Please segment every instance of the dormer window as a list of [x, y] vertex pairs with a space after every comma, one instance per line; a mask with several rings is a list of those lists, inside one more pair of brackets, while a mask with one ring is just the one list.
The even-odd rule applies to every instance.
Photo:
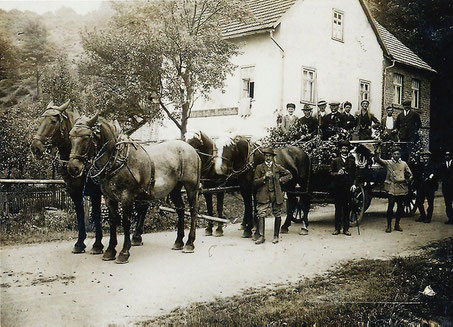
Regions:
[[343, 37], [344, 25], [344, 14], [343, 12], [336, 9], [333, 9], [332, 26], [332, 39], [338, 41], [342, 42], [344, 41]]

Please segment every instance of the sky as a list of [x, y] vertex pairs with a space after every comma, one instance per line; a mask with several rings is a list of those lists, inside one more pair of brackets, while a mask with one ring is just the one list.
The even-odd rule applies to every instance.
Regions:
[[99, 8], [101, 2], [106, 0], [34, 0], [30, 1], [12, 0], [0, 0], [0, 9], [8, 11], [12, 9], [17, 9], [23, 11], [27, 10], [42, 14], [49, 11], [55, 11], [62, 7], [67, 7], [71, 8], [79, 14], [83, 15]]

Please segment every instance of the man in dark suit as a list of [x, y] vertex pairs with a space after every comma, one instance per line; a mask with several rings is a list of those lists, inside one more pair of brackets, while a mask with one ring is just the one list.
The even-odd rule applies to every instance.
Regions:
[[369, 111], [369, 100], [362, 100], [360, 104], [361, 104], [361, 110], [356, 115], [356, 128], [358, 135], [359, 140], [367, 140], [372, 139], [372, 130], [376, 125], [379, 126], [380, 124], [379, 120]]
[[395, 127], [398, 131], [399, 140], [402, 142], [417, 142], [419, 138], [418, 132], [421, 126], [421, 122], [420, 117], [417, 113], [412, 110], [411, 105], [411, 100], [407, 100], [403, 102], [403, 106], [404, 110], [396, 117]]
[[326, 109], [327, 103], [325, 100], [320, 100], [317, 105], [318, 109], [316, 115], [315, 114], [315, 119], [317, 119], [320, 132], [320, 133], [322, 137], [325, 133], [325, 126], [326, 126], [325, 122], [327, 115]]
[[325, 132], [323, 136], [323, 139], [327, 139], [332, 136], [336, 134], [342, 129], [344, 128], [344, 119], [343, 115], [339, 112], [338, 111], [340, 103], [338, 102], [332, 102], [328, 104], [330, 107], [331, 113], [326, 116], [325, 121]]
[[350, 204], [351, 192], [355, 189], [357, 184], [356, 177], [356, 167], [354, 159], [349, 155], [350, 147], [349, 142], [345, 141], [340, 143], [340, 156], [333, 160], [331, 164], [330, 171], [333, 178], [333, 190], [332, 194], [334, 198], [335, 210], [335, 230], [332, 235], [339, 235], [342, 227], [343, 227], [343, 234], [350, 236], [349, 227]]
[[257, 166], [254, 175], [254, 186], [257, 191], [256, 199], [258, 203], [257, 205], [258, 225], [254, 236], [255, 244], [262, 244], [265, 240], [265, 222], [266, 212], [271, 208], [275, 218], [274, 229], [274, 238], [272, 242], [275, 244], [279, 242], [279, 236], [281, 221], [281, 211], [284, 199], [280, 184], [288, 182], [292, 178], [292, 174], [287, 170], [281, 166], [275, 163], [274, 158], [275, 154], [273, 150], [269, 148], [261, 150], [263, 151], [265, 158], [265, 162]]
[[[418, 208], [420, 213], [420, 217], [415, 221], [420, 222], [430, 223], [432, 218], [434, 205], [434, 198], [435, 192], [438, 187], [437, 179], [435, 177], [435, 168], [432, 162], [431, 157], [431, 152], [425, 151], [422, 155], [420, 159], [421, 162], [416, 165], [414, 174], [415, 186], [417, 191], [417, 195], [416, 204]], [[428, 203], [428, 207], [426, 213], [424, 206], [425, 198]]]
[[450, 151], [446, 151], [444, 161], [443, 161], [440, 169], [441, 173], [442, 187], [442, 191], [444, 198], [446, 209], [446, 213], [448, 220], [444, 223], [453, 225], [453, 159], [452, 155]]
[[352, 132], [356, 126], [356, 117], [353, 117], [355, 116], [351, 114], [352, 105], [349, 101], [345, 101], [343, 107], [344, 107], [344, 111], [343, 115], [344, 119], [344, 127], [347, 131]]
[[299, 124], [301, 125], [305, 125], [307, 129], [307, 135], [303, 136], [303, 140], [309, 140], [318, 133], [318, 123], [317, 119], [312, 116], [312, 111], [313, 111], [311, 106], [307, 104], [305, 104], [302, 110], [303, 110], [304, 116], [299, 119]]

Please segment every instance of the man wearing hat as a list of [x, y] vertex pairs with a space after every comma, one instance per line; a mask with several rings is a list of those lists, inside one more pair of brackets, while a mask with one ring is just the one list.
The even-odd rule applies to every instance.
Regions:
[[403, 142], [417, 142], [419, 138], [418, 131], [422, 125], [420, 117], [416, 112], [412, 110], [411, 105], [411, 101], [407, 100], [403, 102], [403, 106], [404, 110], [397, 117], [395, 123], [395, 127], [398, 131], [399, 140]]
[[445, 224], [453, 225], [453, 157], [450, 151], [445, 151], [445, 157], [442, 163], [440, 168], [442, 183], [442, 191], [444, 198], [446, 209], [447, 220]]
[[[417, 191], [417, 195], [416, 204], [419, 210], [420, 216], [416, 221], [421, 222], [430, 223], [432, 218], [434, 205], [434, 194], [438, 187], [437, 179], [435, 177], [435, 168], [432, 162], [431, 157], [431, 151], [426, 151], [422, 153], [420, 158], [420, 162], [416, 165], [414, 173], [415, 186]], [[428, 203], [428, 207], [426, 213], [424, 206], [425, 198]]]
[[401, 232], [403, 231], [400, 225], [400, 221], [403, 211], [403, 203], [408, 193], [408, 186], [413, 177], [411, 170], [405, 161], [401, 160], [401, 149], [395, 146], [392, 150], [392, 159], [386, 160], [381, 159], [380, 154], [380, 147], [378, 146], [375, 155], [375, 161], [386, 168], [386, 178], [384, 184], [384, 188], [387, 193], [388, 200], [387, 217], [387, 227], [385, 231], [387, 233], [392, 232], [391, 225], [394, 213], [393, 210], [396, 202], [397, 208], [395, 215], [396, 219], [394, 229]]
[[354, 129], [356, 125], [356, 118], [351, 113], [352, 105], [349, 101], [345, 101], [343, 105], [344, 109], [343, 115], [344, 123], [344, 127], [347, 131], [352, 132]]
[[266, 148], [261, 150], [265, 157], [265, 161], [256, 167], [254, 178], [254, 186], [257, 192], [256, 198], [258, 203], [257, 207], [258, 225], [254, 236], [255, 244], [262, 244], [265, 240], [265, 219], [267, 211], [271, 209], [275, 218], [274, 227], [274, 237], [273, 242], [274, 244], [279, 242], [279, 236], [281, 221], [281, 211], [283, 203], [283, 194], [280, 184], [288, 182], [292, 177], [291, 173], [280, 165], [276, 164], [274, 158], [275, 154], [272, 148]]
[[299, 124], [301, 125], [305, 125], [307, 129], [307, 135], [302, 139], [306, 140], [309, 140], [313, 138], [313, 136], [317, 134], [318, 130], [318, 123], [317, 119], [312, 116], [312, 108], [309, 104], [305, 104], [302, 110], [304, 115], [303, 117], [299, 119]]
[[360, 104], [361, 105], [361, 109], [356, 118], [356, 124], [357, 122], [356, 128], [358, 135], [359, 140], [367, 140], [372, 139], [372, 128], [380, 124], [379, 120], [368, 110], [369, 106], [369, 100], [362, 100]]
[[287, 107], [288, 114], [283, 117], [282, 124], [282, 129], [284, 133], [287, 133], [291, 127], [297, 120], [298, 119], [294, 114], [295, 108], [295, 104], [293, 103], [288, 103], [286, 107]]
[[383, 128], [383, 133], [384, 139], [390, 141], [395, 141], [395, 143], [398, 139], [397, 134], [398, 132], [396, 128], [394, 116], [393, 118], [393, 106], [388, 106], [386, 109], [386, 116], [382, 119], [381, 124], [382, 130]]
[[320, 100], [317, 105], [318, 109], [318, 111], [315, 116], [315, 119], [317, 119], [320, 132], [321, 136], [324, 134], [325, 126], [325, 122], [327, 114], [326, 110], [327, 102], [324, 100]]
[[338, 112], [339, 107], [340, 103], [338, 102], [330, 102], [329, 105], [331, 112], [331, 113], [326, 116], [325, 121], [325, 127], [324, 131], [325, 131], [322, 137], [325, 140], [332, 136], [336, 134], [342, 129], [344, 128], [344, 118], [342, 114]]
[[338, 235], [341, 231], [342, 226], [343, 228], [343, 234], [350, 236], [349, 227], [350, 203], [351, 195], [350, 197], [350, 192], [354, 190], [357, 184], [356, 175], [356, 167], [354, 158], [350, 156], [349, 157], [350, 145], [348, 141], [344, 141], [340, 143], [340, 156], [333, 160], [330, 167], [330, 173], [332, 176], [333, 180], [332, 184], [333, 190], [332, 194], [334, 198], [335, 210], [335, 229], [332, 235]]

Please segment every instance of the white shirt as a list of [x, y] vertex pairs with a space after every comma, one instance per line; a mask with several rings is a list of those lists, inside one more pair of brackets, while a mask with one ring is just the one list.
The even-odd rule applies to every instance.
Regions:
[[386, 129], [393, 129], [394, 127], [394, 121], [393, 116], [387, 116], [386, 121]]
[[451, 167], [452, 164], [452, 160], [448, 160], [450, 161], [446, 161], [446, 166], [447, 168]]

